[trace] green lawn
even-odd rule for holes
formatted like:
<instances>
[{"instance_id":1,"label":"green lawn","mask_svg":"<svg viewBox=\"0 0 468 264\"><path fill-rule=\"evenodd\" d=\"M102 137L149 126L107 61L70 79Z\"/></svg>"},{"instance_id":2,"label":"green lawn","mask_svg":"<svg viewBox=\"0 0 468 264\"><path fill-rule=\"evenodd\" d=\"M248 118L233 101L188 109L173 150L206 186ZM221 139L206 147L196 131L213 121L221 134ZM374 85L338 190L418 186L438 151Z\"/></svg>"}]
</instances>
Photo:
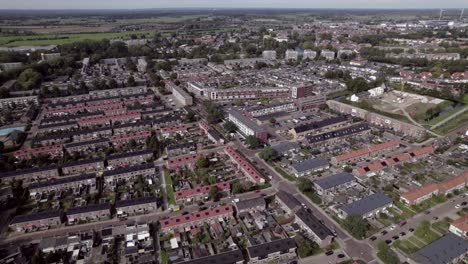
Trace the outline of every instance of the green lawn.
<instances>
[{"instance_id":1,"label":"green lawn","mask_svg":"<svg viewBox=\"0 0 468 264\"><path fill-rule=\"evenodd\" d=\"M166 187L166 193L168 201L169 204L174 205L176 204L173 188L172 184L172 180L169 172L168 171L164 171L164 175Z\"/></svg>"},{"instance_id":2,"label":"green lawn","mask_svg":"<svg viewBox=\"0 0 468 264\"><path fill-rule=\"evenodd\" d=\"M452 119L446 123L438 127L433 130L435 133L442 134L446 134L463 126L468 123L468 111L465 111L465 112L456 117Z\"/></svg>"},{"instance_id":3,"label":"green lawn","mask_svg":"<svg viewBox=\"0 0 468 264\"><path fill-rule=\"evenodd\" d=\"M436 230L437 231L441 234L444 234L448 232L450 224L450 220L452 220L448 218L444 218L444 219L434 223L432 223L432 229Z\"/></svg>"},{"instance_id":4,"label":"green lawn","mask_svg":"<svg viewBox=\"0 0 468 264\"><path fill-rule=\"evenodd\" d=\"M406 254L410 254L416 252L419 248L412 243L407 240L398 240L393 243L393 247L397 248L406 253Z\"/></svg>"},{"instance_id":5,"label":"green lawn","mask_svg":"<svg viewBox=\"0 0 468 264\"><path fill-rule=\"evenodd\" d=\"M432 126L445 119L457 113L462 110L466 107L468 107L468 106L463 105L461 106L456 108L450 111L436 117L430 120L427 124Z\"/></svg>"},{"instance_id":6,"label":"green lawn","mask_svg":"<svg viewBox=\"0 0 468 264\"><path fill-rule=\"evenodd\" d=\"M92 40L110 39L119 38L126 39L130 39L130 35L134 34L138 35L145 34L154 34L155 31L147 31L137 31L119 32L97 33L88 33L66 34L43 34L39 35L19 36L8 36L0 37L0 46L25 46L58 45L65 44L82 41L87 39Z\"/></svg>"},{"instance_id":7,"label":"green lawn","mask_svg":"<svg viewBox=\"0 0 468 264\"><path fill-rule=\"evenodd\" d=\"M297 178L291 175L290 175L284 171L284 170L279 167L275 165L273 165L276 172L278 172L283 177L289 181L293 182L296 181Z\"/></svg>"},{"instance_id":8,"label":"green lawn","mask_svg":"<svg viewBox=\"0 0 468 264\"><path fill-rule=\"evenodd\" d=\"M422 248L420 247L424 247L426 244L419 239L414 236L410 236L408 239L408 241L409 241L416 246Z\"/></svg>"}]
</instances>

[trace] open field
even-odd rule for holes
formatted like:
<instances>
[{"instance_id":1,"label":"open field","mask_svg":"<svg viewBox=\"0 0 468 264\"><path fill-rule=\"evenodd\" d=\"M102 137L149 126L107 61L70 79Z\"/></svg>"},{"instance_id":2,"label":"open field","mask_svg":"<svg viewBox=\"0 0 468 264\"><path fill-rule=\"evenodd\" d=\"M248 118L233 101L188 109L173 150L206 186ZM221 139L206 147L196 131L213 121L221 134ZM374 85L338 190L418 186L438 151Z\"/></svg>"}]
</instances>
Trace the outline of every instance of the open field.
<instances>
[{"instance_id":1,"label":"open field","mask_svg":"<svg viewBox=\"0 0 468 264\"><path fill-rule=\"evenodd\" d=\"M434 129L434 132L438 133L443 135L448 133L468 124L468 111L467 111L462 114L452 119L443 125L440 126Z\"/></svg>"},{"instance_id":2,"label":"open field","mask_svg":"<svg viewBox=\"0 0 468 264\"><path fill-rule=\"evenodd\" d=\"M125 39L129 39L132 34L140 35L143 34L154 34L155 31L127 31L125 32L101 33L92 33L70 34L50 34L38 35L22 36L0 37L0 46L29 46L52 45L58 45L71 43L85 40L87 39L92 40L111 39L118 38Z\"/></svg>"},{"instance_id":3,"label":"open field","mask_svg":"<svg viewBox=\"0 0 468 264\"><path fill-rule=\"evenodd\" d=\"M50 19L46 18L19 20L11 20L0 22L0 28L8 30L18 30L21 32L30 32L38 34L55 34L78 33L85 33L108 32L121 26L128 25L137 25L141 26L158 24L163 23L175 23L182 22L203 17L202 15L183 15L179 16L159 16L144 18L136 18L114 19L103 17L70 18Z\"/></svg>"},{"instance_id":4,"label":"open field","mask_svg":"<svg viewBox=\"0 0 468 264\"><path fill-rule=\"evenodd\" d=\"M152 37L157 32L163 35L168 35L178 30L143 30L139 31L110 32L96 33L88 33L66 34L46 34L38 35L16 36L6 36L0 37L0 46L12 47L21 46L32 46L55 45L59 45L68 44L85 40L117 39L121 39L125 40L130 39L130 35L138 35L136 36L146 35L146 37ZM185 31L178 31L179 36L189 33L210 33L223 32L236 31L236 29L228 28L214 28L210 29L197 30Z\"/></svg>"}]
</instances>

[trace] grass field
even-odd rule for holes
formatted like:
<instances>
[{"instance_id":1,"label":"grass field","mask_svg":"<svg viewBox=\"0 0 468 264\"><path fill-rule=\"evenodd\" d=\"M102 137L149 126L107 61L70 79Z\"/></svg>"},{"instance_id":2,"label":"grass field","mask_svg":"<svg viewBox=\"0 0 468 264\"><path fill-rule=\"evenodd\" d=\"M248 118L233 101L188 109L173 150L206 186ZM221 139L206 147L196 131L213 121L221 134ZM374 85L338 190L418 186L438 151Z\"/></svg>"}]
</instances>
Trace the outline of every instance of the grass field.
<instances>
[{"instance_id":1,"label":"grass field","mask_svg":"<svg viewBox=\"0 0 468 264\"><path fill-rule=\"evenodd\" d=\"M66 34L43 34L19 36L0 36L0 46L14 47L17 46L34 46L59 45L68 44L85 40L118 39L130 39L131 34L139 36L144 34L148 37L152 37L157 32L163 35L168 35L174 32L176 32L181 35L189 33L211 33L235 31L237 29L229 28L213 28L211 29L206 29L186 31L168 30L146 30L136 31L114 32L88 33Z\"/></svg>"},{"instance_id":2,"label":"grass field","mask_svg":"<svg viewBox=\"0 0 468 264\"><path fill-rule=\"evenodd\" d=\"M465 111L464 113L452 119L446 123L432 130L436 133L443 135L451 132L452 131L457 129L467 124L468 124L468 111Z\"/></svg>"},{"instance_id":3,"label":"grass field","mask_svg":"<svg viewBox=\"0 0 468 264\"><path fill-rule=\"evenodd\" d=\"M166 187L166 193L168 201L168 203L171 205L175 205L176 203L173 188L172 184L172 180L169 172L165 171L164 170L164 175Z\"/></svg>"},{"instance_id":4,"label":"grass field","mask_svg":"<svg viewBox=\"0 0 468 264\"><path fill-rule=\"evenodd\" d=\"M116 38L129 39L132 34L140 35L143 34L148 34L153 35L156 31L129 31L127 32L96 33L63 34L46 34L40 35L20 36L16 36L0 37L0 46L30 46L53 45L58 45L71 43L81 41L88 39L91 40L112 39Z\"/></svg>"}]
</instances>

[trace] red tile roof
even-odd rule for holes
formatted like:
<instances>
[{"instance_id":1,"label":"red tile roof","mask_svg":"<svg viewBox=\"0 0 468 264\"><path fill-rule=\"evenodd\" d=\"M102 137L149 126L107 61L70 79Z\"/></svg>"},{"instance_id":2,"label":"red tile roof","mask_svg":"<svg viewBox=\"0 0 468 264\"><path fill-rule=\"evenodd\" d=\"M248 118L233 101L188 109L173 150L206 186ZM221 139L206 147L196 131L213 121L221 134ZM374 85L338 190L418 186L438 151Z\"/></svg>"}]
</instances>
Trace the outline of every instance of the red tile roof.
<instances>
[{"instance_id":1,"label":"red tile roof","mask_svg":"<svg viewBox=\"0 0 468 264\"><path fill-rule=\"evenodd\" d=\"M467 214L452 222L451 225L457 228L463 232L468 232L468 214Z\"/></svg>"},{"instance_id":2,"label":"red tile roof","mask_svg":"<svg viewBox=\"0 0 468 264\"><path fill-rule=\"evenodd\" d=\"M207 195L212 187L215 186L221 191L229 191L230 189L230 184L227 182L220 182L215 184L211 185L200 186L193 189L184 190L180 190L176 192L175 191L175 196L176 200L191 198L191 197L199 195Z\"/></svg>"},{"instance_id":3,"label":"red tile roof","mask_svg":"<svg viewBox=\"0 0 468 264\"><path fill-rule=\"evenodd\" d=\"M54 153L60 151L62 151L63 147L63 145L50 145L52 146L47 146L29 149L25 149L14 151L12 154L16 157L21 157L25 156L34 155L45 153Z\"/></svg>"},{"instance_id":4,"label":"red tile roof","mask_svg":"<svg viewBox=\"0 0 468 264\"><path fill-rule=\"evenodd\" d=\"M432 153L433 151L433 147L431 146L427 146L429 147L424 147L413 149L408 152L401 153L395 156L390 158L386 158L385 160L381 160L373 162L365 166L358 168L354 169L355 172L359 174L363 174L377 170L383 169L385 167L392 166L398 163L410 160L411 158L420 156Z\"/></svg>"},{"instance_id":5,"label":"red tile roof","mask_svg":"<svg viewBox=\"0 0 468 264\"><path fill-rule=\"evenodd\" d=\"M233 211L232 205L228 205L215 208L211 208L197 212L192 213L185 215L181 215L173 217L163 220L159 220L162 229L166 228L175 227L180 225L189 224L193 222L219 216L220 217L227 215L232 215Z\"/></svg>"},{"instance_id":6,"label":"red tile roof","mask_svg":"<svg viewBox=\"0 0 468 264\"><path fill-rule=\"evenodd\" d=\"M412 189L400 195L404 198L410 203L408 204L413 204L415 200L428 194L436 192L438 189L438 185L434 183L430 183L432 184L427 184L417 188Z\"/></svg>"},{"instance_id":7,"label":"red tile roof","mask_svg":"<svg viewBox=\"0 0 468 264\"><path fill-rule=\"evenodd\" d=\"M380 144L374 145L364 148L360 149L340 155L336 156L335 159L337 161L342 161L351 159L357 157L376 152L397 146L400 144L400 141L390 141Z\"/></svg>"},{"instance_id":8,"label":"red tile roof","mask_svg":"<svg viewBox=\"0 0 468 264\"><path fill-rule=\"evenodd\" d=\"M247 175L252 181L258 184L259 183L263 183L265 180L256 169L235 150L231 147L229 146L225 148L225 153L235 161Z\"/></svg>"}]
</instances>

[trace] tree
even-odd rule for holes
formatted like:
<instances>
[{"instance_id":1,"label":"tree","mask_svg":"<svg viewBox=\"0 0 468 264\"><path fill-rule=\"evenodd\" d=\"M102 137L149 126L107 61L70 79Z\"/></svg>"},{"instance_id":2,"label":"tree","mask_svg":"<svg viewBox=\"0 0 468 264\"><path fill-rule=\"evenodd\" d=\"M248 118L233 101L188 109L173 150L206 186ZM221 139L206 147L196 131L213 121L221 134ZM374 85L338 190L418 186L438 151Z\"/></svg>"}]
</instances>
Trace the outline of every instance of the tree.
<instances>
[{"instance_id":1,"label":"tree","mask_svg":"<svg viewBox=\"0 0 468 264\"><path fill-rule=\"evenodd\" d=\"M367 221L362 218L362 216L353 214L352 215L348 215L345 220L343 226L349 231L351 235L358 239L363 239L366 235L367 230L369 225L368 225Z\"/></svg>"},{"instance_id":2,"label":"tree","mask_svg":"<svg viewBox=\"0 0 468 264\"><path fill-rule=\"evenodd\" d=\"M244 189L242 185L239 181L235 181L232 185L232 190L233 194L236 194L241 193L245 190Z\"/></svg>"},{"instance_id":3,"label":"tree","mask_svg":"<svg viewBox=\"0 0 468 264\"><path fill-rule=\"evenodd\" d=\"M209 198L215 201L218 199L218 190L217 186L212 186L209 191Z\"/></svg>"},{"instance_id":4,"label":"tree","mask_svg":"<svg viewBox=\"0 0 468 264\"><path fill-rule=\"evenodd\" d=\"M254 136L251 135L246 137L245 142L248 146L251 149L255 149L261 146L261 141L260 143L259 139Z\"/></svg>"},{"instance_id":5,"label":"tree","mask_svg":"<svg viewBox=\"0 0 468 264\"><path fill-rule=\"evenodd\" d=\"M195 163L197 168L205 168L209 165L208 160L204 157L202 156L197 158Z\"/></svg>"},{"instance_id":6,"label":"tree","mask_svg":"<svg viewBox=\"0 0 468 264\"><path fill-rule=\"evenodd\" d=\"M299 234L297 234L295 238L296 242L298 246L297 251L297 253L300 258L304 258L312 255L319 249L319 245L316 243L306 238Z\"/></svg>"},{"instance_id":7,"label":"tree","mask_svg":"<svg viewBox=\"0 0 468 264\"><path fill-rule=\"evenodd\" d=\"M380 259L380 260L386 264L396 264L400 263L400 261L397 255L386 243L382 241L378 245L378 251L377 255Z\"/></svg>"},{"instance_id":8,"label":"tree","mask_svg":"<svg viewBox=\"0 0 468 264\"><path fill-rule=\"evenodd\" d=\"M277 156L277 151L272 148L268 146L260 150L259 157L266 161L269 161L275 159Z\"/></svg>"},{"instance_id":9,"label":"tree","mask_svg":"<svg viewBox=\"0 0 468 264\"><path fill-rule=\"evenodd\" d=\"M361 77L358 77L354 79L348 79L350 80L346 81L347 88L348 90L353 92L354 93L358 93L363 91L367 91L369 89L369 85L365 79Z\"/></svg>"},{"instance_id":10,"label":"tree","mask_svg":"<svg viewBox=\"0 0 468 264\"><path fill-rule=\"evenodd\" d=\"M136 84L135 80L133 76L129 76L127 80L127 86L134 87L132 86L136 86Z\"/></svg>"},{"instance_id":11,"label":"tree","mask_svg":"<svg viewBox=\"0 0 468 264\"><path fill-rule=\"evenodd\" d=\"M274 118L272 118L269 120L270 124L275 125L277 122L278 121Z\"/></svg>"},{"instance_id":12,"label":"tree","mask_svg":"<svg viewBox=\"0 0 468 264\"><path fill-rule=\"evenodd\" d=\"M108 86L112 89L117 88L118 85L116 80L112 78L112 79L109 80L109 82Z\"/></svg>"},{"instance_id":13,"label":"tree","mask_svg":"<svg viewBox=\"0 0 468 264\"><path fill-rule=\"evenodd\" d=\"M226 121L223 126L224 128L227 132L232 133L236 132L237 128L237 126L231 121Z\"/></svg>"},{"instance_id":14,"label":"tree","mask_svg":"<svg viewBox=\"0 0 468 264\"><path fill-rule=\"evenodd\" d=\"M38 72L30 68L24 70L18 77L16 85L22 89L24 90L28 90L36 88L41 84L42 79L42 75Z\"/></svg>"},{"instance_id":15,"label":"tree","mask_svg":"<svg viewBox=\"0 0 468 264\"><path fill-rule=\"evenodd\" d=\"M300 179L299 177L296 183L298 187L301 192L308 192L313 191L313 186L311 181L306 178L301 177Z\"/></svg>"}]
</instances>

